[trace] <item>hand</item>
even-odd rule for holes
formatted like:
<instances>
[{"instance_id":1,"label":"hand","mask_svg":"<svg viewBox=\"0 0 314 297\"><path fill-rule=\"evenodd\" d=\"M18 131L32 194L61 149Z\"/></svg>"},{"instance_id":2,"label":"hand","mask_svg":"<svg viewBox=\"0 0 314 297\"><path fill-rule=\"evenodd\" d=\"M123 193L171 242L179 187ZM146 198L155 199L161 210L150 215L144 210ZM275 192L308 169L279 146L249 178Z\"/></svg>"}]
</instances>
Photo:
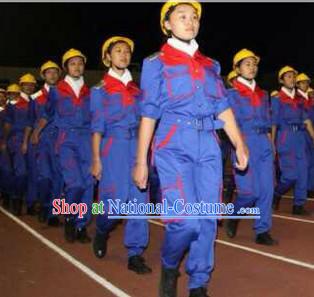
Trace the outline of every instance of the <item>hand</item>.
<instances>
[{"instance_id":1,"label":"hand","mask_svg":"<svg viewBox=\"0 0 314 297\"><path fill-rule=\"evenodd\" d=\"M101 160L93 160L91 170L91 174L99 181L101 180L102 172L102 165Z\"/></svg>"},{"instance_id":2,"label":"hand","mask_svg":"<svg viewBox=\"0 0 314 297\"><path fill-rule=\"evenodd\" d=\"M0 150L2 153L6 153L7 149L7 145L5 141L3 141L0 146Z\"/></svg>"},{"instance_id":3,"label":"hand","mask_svg":"<svg viewBox=\"0 0 314 297\"><path fill-rule=\"evenodd\" d=\"M148 174L148 168L147 164L141 164L137 163L134 168L133 171L133 180L136 185L139 189L145 189L147 188Z\"/></svg>"},{"instance_id":4,"label":"hand","mask_svg":"<svg viewBox=\"0 0 314 297\"><path fill-rule=\"evenodd\" d=\"M27 142L24 141L21 146L21 151L24 156L26 154L28 149L28 145Z\"/></svg>"},{"instance_id":5,"label":"hand","mask_svg":"<svg viewBox=\"0 0 314 297\"><path fill-rule=\"evenodd\" d=\"M31 141L30 139L32 145L37 145L39 142L39 134L38 130L34 130L31 137Z\"/></svg>"},{"instance_id":6,"label":"hand","mask_svg":"<svg viewBox=\"0 0 314 297\"><path fill-rule=\"evenodd\" d=\"M235 165L235 167L239 170L244 170L246 169L248 165L249 155L249 151L246 145L245 144L242 146L238 146L236 149L236 155L237 161Z\"/></svg>"}]
</instances>

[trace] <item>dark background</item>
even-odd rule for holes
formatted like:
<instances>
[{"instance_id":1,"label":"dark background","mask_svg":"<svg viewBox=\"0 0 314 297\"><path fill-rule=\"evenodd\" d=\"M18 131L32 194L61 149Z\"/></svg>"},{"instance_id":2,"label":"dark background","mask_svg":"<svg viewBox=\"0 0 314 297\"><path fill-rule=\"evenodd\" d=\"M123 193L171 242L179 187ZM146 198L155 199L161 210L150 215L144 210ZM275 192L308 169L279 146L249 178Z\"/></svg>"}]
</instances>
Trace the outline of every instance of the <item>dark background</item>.
<instances>
[{"instance_id":1,"label":"dark background","mask_svg":"<svg viewBox=\"0 0 314 297\"><path fill-rule=\"evenodd\" d=\"M79 49L88 57L87 69L102 69L102 64L100 60L100 49L104 40L113 35L126 35L135 41L135 51L132 62L141 64L143 58L158 50L162 42L163 38L159 25L159 16L162 3L0 3L0 66L38 67L49 58L59 63L64 52L71 47ZM314 22L313 18L314 4L308 3L202 3L203 12L200 32L197 38L203 53L219 61L222 67L222 74L226 75L231 69L233 55L240 49L245 47L252 50L261 57L260 69L258 79L264 87L276 87L276 74L279 68L287 64L311 76L314 71L314 66L312 62L314 50Z\"/></svg>"}]
</instances>

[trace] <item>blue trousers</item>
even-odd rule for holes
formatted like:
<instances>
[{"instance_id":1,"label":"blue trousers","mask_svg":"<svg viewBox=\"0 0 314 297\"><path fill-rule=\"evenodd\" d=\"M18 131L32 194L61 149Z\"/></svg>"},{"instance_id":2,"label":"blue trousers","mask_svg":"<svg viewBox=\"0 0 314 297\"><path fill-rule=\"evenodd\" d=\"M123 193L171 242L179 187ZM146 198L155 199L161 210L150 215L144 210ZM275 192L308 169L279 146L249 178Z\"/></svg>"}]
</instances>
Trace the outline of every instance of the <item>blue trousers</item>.
<instances>
[{"instance_id":1,"label":"blue trousers","mask_svg":"<svg viewBox=\"0 0 314 297\"><path fill-rule=\"evenodd\" d=\"M105 215L97 215L96 226L98 233L108 234L118 222L118 220L108 219L108 199L114 200L119 199L123 203L136 199L138 204L147 202L147 193L138 189L132 181L131 173L134 165L136 152L136 145L137 141L135 136L126 138L125 131L115 131L114 135L110 136L104 137L101 146L101 156L103 169L102 176L99 186L99 200L104 202L105 208ZM141 255L148 244L149 232L148 223L146 219L130 219L126 221L124 237L124 244L128 251L128 256Z\"/></svg>"},{"instance_id":2,"label":"blue trousers","mask_svg":"<svg viewBox=\"0 0 314 297\"><path fill-rule=\"evenodd\" d=\"M169 206L172 207L177 199L182 199L186 202L191 203L199 202L214 203L220 202L222 186L222 166L221 151L217 140L217 136L214 131L202 130L197 130L193 128L187 128L162 122L162 119L156 132L154 150L154 159L160 180L162 194L162 198L166 200ZM189 254L186 263L186 271L190 277L189 282L189 288L196 288L206 286L209 281L211 273L214 267L214 242L216 237L217 223L217 219L196 219L194 220L176 219L174 220L165 220L166 224L166 228L161 257L162 265L166 268L178 268L184 254L189 250Z\"/></svg>"},{"instance_id":3,"label":"blue trousers","mask_svg":"<svg viewBox=\"0 0 314 297\"><path fill-rule=\"evenodd\" d=\"M88 211L81 219L76 214L75 218L75 224L78 229L85 227L91 219L91 210L93 195L93 179L90 171L91 163L91 132L87 129L59 129L56 147L56 151L62 173L62 178L65 185L65 199L68 204L77 203L86 203Z\"/></svg>"}]
</instances>

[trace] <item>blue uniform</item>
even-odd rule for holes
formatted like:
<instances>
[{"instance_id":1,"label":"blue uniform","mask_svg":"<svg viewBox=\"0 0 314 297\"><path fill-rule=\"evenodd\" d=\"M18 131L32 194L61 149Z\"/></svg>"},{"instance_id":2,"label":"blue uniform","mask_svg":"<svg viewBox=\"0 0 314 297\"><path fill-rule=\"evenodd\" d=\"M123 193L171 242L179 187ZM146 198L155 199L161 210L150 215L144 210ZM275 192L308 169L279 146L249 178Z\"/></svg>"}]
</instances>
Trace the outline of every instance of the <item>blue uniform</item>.
<instances>
[{"instance_id":1,"label":"blue uniform","mask_svg":"<svg viewBox=\"0 0 314 297\"><path fill-rule=\"evenodd\" d=\"M234 210L236 214L242 207L250 207L254 206L260 209L261 218L255 221L254 227L256 234L261 234L270 230L272 221L272 205L274 186L274 172L273 163L274 161L271 140L267 134L271 132L271 127L270 108L267 93L262 90L257 86L254 91L237 80L233 83L234 89L228 89L229 101L234 113L241 132L250 152L250 159L247 169L244 171L235 170L235 180L237 188L237 197L234 203ZM233 159L235 162L235 153L233 150Z\"/></svg>"},{"instance_id":2,"label":"blue uniform","mask_svg":"<svg viewBox=\"0 0 314 297\"><path fill-rule=\"evenodd\" d=\"M314 191L314 146L313 141L309 134L308 133L306 134L308 153L308 166L309 164L308 171L308 190L310 191ZM299 93L300 96L303 100L303 104L308 116L314 126L314 100L309 98L310 99L303 98L303 96Z\"/></svg>"},{"instance_id":3,"label":"blue uniform","mask_svg":"<svg viewBox=\"0 0 314 297\"><path fill-rule=\"evenodd\" d=\"M289 97L281 90L277 97L272 97L272 124L277 126L276 146L279 160L280 172L280 179L275 189L275 194L279 196L283 195L292 187L294 187L294 205L301 206L306 202L307 193L308 169L308 164L306 138L306 133L304 125L304 121L309 118L303 107L302 102L299 97L296 96L292 99Z\"/></svg>"},{"instance_id":4,"label":"blue uniform","mask_svg":"<svg viewBox=\"0 0 314 297\"><path fill-rule=\"evenodd\" d=\"M27 162L26 155L22 155L21 147L24 137L24 131L26 127L31 125L29 115L29 102L27 96L23 94L19 98L16 104L8 104L7 109L4 121L11 124L11 129L10 133L8 137L8 150L12 163L14 177L13 178L14 182L13 194L12 199L18 198L21 199L26 192L27 188Z\"/></svg>"},{"instance_id":5,"label":"blue uniform","mask_svg":"<svg viewBox=\"0 0 314 297\"><path fill-rule=\"evenodd\" d=\"M217 115L229 108L228 101L222 80L219 75L220 67L218 63L204 56L198 50L193 57L165 43L160 53L144 60L141 78L141 86L143 93L141 116L160 120L155 136L153 150L153 158L159 175L163 199L167 200L169 206L173 206L175 200L181 199L189 203L200 202L219 203L222 185L222 175L221 152L215 131ZM186 270L190 277L189 288L197 288L206 286L214 266L214 242L216 235L217 221L212 219L187 220L179 219L167 222L165 236L162 251L162 264L166 269L177 268L186 250L189 249L189 255L186 264Z\"/></svg>"},{"instance_id":6,"label":"blue uniform","mask_svg":"<svg viewBox=\"0 0 314 297\"><path fill-rule=\"evenodd\" d=\"M52 124L52 119L46 116L46 110L48 107L48 92L45 87L31 96L36 100L33 100L33 125L35 129L38 125L40 119L45 119L48 121L46 126L41 132L39 142L36 148L37 153L36 158L37 175L36 178L39 195L39 200L47 215L48 220L52 215L52 201L56 198L60 198L63 184L60 167L55 151L55 146L58 129Z\"/></svg>"},{"instance_id":7,"label":"blue uniform","mask_svg":"<svg viewBox=\"0 0 314 297\"><path fill-rule=\"evenodd\" d=\"M12 193L13 179L13 175L10 157L7 151L5 152L0 152L0 188L1 192L5 194L9 194ZM0 143L4 142L3 141L3 129L6 110L7 106L5 109L0 110Z\"/></svg>"},{"instance_id":8,"label":"blue uniform","mask_svg":"<svg viewBox=\"0 0 314 297\"><path fill-rule=\"evenodd\" d=\"M134 83L130 82L126 85L119 80L107 74L103 78L100 86L92 89L91 98L92 124L92 132L97 132L103 135L100 148L101 152L101 159L103 171L99 186L99 200L103 202L105 206L105 215L98 215L96 223L97 233L104 234L108 234L117 222L117 220L109 220L107 215L108 207L108 199L114 200L119 198L121 203L125 203L134 199L139 203L143 203L147 202L147 193L139 190L132 181L131 172L134 165L136 152L139 111L138 107L140 96L140 91ZM141 254L148 243L148 224L147 220L138 220L132 219L127 221L126 226L124 243L128 250L129 257Z\"/></svg>"},{"instance_id":9,"label":"blue uniform","mask_svg":"<svg viewBox=\"0 0 314 297\"><path fill-rule=\"evenodd\" d=\"M90 104L90 93L88 88L85 84L81 89L78 97L68 83L64 79L58 83L56 87L51 87L48 98L49 106L46 113L48 118L53 115L53 121L52 125L58 128L58 133L55 146L55 150L62 173L62 177L65 185L65 198L67 203L86 203L89 212L83 218L75 217L75 224L77 229L84 228L91 217L91 208L93 193L93 180L90 172L91 160L91 138L90 127L91 123Z\"/></svg>"}]
</instances>

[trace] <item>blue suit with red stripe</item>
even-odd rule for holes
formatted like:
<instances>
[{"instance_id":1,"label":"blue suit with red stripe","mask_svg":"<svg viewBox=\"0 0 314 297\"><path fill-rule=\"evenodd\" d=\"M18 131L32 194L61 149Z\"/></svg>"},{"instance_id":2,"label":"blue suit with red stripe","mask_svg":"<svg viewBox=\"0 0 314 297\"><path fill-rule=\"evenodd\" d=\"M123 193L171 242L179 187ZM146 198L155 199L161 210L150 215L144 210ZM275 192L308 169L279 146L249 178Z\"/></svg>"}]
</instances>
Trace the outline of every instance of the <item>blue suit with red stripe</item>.
<instances>
[{"instance_id":1,"label":"blue suit with red stripe","mask_svg":"<svg viewBox=\"0 0 314 297\"><path fill-rule=\"evenodd\" d=\"M119 80L107 74L104 77L100 87L93 87L91 95L92 127L92 132L97 132L103 135L100 149L103 172L99 185L99 200L104 202L105 208L105 215L98 215L96 223L97 233L103 234L107 235L118 221L113 219L109 220L107 214L108 208L108 199L114 200L119 199L122 204L137 199L136 203L147 203L147 193L138 189L133 182L131 174L135 161L137 141L137 134L139 115L139 110L138 106L141 93L135 83L130 82L126 85ZM128 257L142 254L148 243L148 224L147 220L137 219L129 219L126 224L124 243L128 250Z\"/></svg>"},{"instance_id":2,"label":"blue suit with red stripe","mask_svg":"<svg viewBox=\"0 0 314 297\"><path fill-rule=\"evenodd\" d=\"M65 187L65 198L67 203L86 203L89 211L81 218L75 216L75 225L78 230L86 226L91 217L91 207L93 196L93 179L90 171L91 161L91 135L90 130L91 124L90 101L90 93L88 88L85 84L81 89L78 98L68 83L64 79L58 83L56 87L51 87L49 93L48 99L49 105L47 109L48 118L51 113L53 117L53 125L58 128L58 133L55 147L55 151L59 162Z\"/></svg>"},{"instance_id":3,"label":"blue suit with red stripe","mask_svg":"<svg viewBox=\"0 0 314 297\"><path fill-rule=\"evenodd\" d=\"M48 107L48 90L44 87L38 92L31 97L34 97L33 104L34 128L37 128L40 120L44 119L48 121L45 127L41 132L39 142L37 146L36 162L37 168L37 184L39 195L39 200L42 206L46 211L48 220L52 215L52 200L60 197L63 185L60 166L56 157L55 146L58 130L52 123L52 119L46 116L46 110Z\"/></svg>"},{"instance_id":4,"label":"blue suit with red stripe","mask_svg":"<svg viewBox=\"0 0 314 297\"><path fill-rule=\"evenodd\" d=\"M260 208L260 219L255 220L254 229L257 235L271 230L272 220L272 205L274 186L274 163L273 151L270 137L271 127L270 107L268 99L268 94L257 86L254 91L236 79L233 84L234 89L228 89L229 101L234 113L241 132L250 152L250 158L248 166L245 171L240 171L235 169L235 180L237 188L237 197L234 202L234 210L236 214L242 207L250 207L254 206ZM233 159L235 162L235 152L233 151Z\"/></svg>"},{"instance_id":5,"label":"blue suit with red stripe","mask_svg":"<svg viewBox=\"0 0 314 297\"><path fill-rule=\"evenodd\" d=\"M308 151L308 155L309 161L308 159L309 164L308 173L308 190L313 191L314 191L314 146L313 141L309 134L307 133L306 135ZM303 104L308 116L312 123L313 126L314 124L314 99L309 98L307 101L307 99L303 99Z\"/></svg>"},{"instance_id":6,"label":"blue suit with red stripe","mask_svg":"<svg viewBox=\"0 0 314 297\"><path fill-rule=\"evenodd\" d=\"M306 202L307 193L308 171L308 160L306 138L306 133L304 126L304 122L308 117L300 98L296 96L292 99L289 97L281 90L277 97L272 97L272 124L277 126L276 145L279 160L279 164L281 173L279 182L275 188L275 194L279 196L284 194L292 187L294 187L294 205L301 206Z\"/></svg>"},{"instance_id":7,"label":"blue suit with red stripe","mask_svg":"<svg viewBox=\"0 0 314 297\"><path fill-rule=\"evenodd\" d=\"M1 152L0 150L0 188L2 193L9 194L12 192L13 182L13 175L10 157L7 151L5 152ZM0 113L0 143L4 142L3 141L3 129L6 111L7 106L5 109L1 110Z\"/></svg>"},{"instance_id":8,"label":"blue suit with red stripe","mask_svg":"<svg viewBox=\"0 0 314 297\"><path fill-rule=\"evenodd\" d=\"M215 128L219 128L216 119L219 114L228 109L229 105L226 92L219 74L220 68L218 63L204 56L198 51L192 56L165 43L161 48L161 52L144 60L141 78L141 86L143 93L142 109L141 113L143 117L151 118L159 121L155 136L153 147L153 157L160 180L162 194L162 198L167 200L169 206L173 207L176 200L181 199L186 203L202 202L211 203L220 203L222 184L222 171L221 152ZM165 237L162 249L162 264L166 269L177 268L185 252L189 249L189 254L186 264L186 270L190 277L189 288L196 288L206 286L214 266L214 241L216 237L217 219L198 219L192 220L179 218L172 220L167 220ZM176 215L170 211L169 215ZM183 210L178 208L179 213Z\"/></svg>"},{"instance_id":9,"label":"blue suit with red stripe","mask_svg":"<svg viewBox=\"0 0 314 297\"><path fill-rule=\"evenodd\" d=\"M12 199L21 199L26 192L27 188L27 160L26 155L22 155L21 147L24 137L24 131L26 127L31 125L30 121L29 112L29 103L27 100L20 96L16 104L8 104L6 113L4 121L11 124L11 128L10 133L8 137L8 141L7 145L11 160L12 160L13 173L14 175L13 180L14 186Z\"/></svg>"}]
</instances>

